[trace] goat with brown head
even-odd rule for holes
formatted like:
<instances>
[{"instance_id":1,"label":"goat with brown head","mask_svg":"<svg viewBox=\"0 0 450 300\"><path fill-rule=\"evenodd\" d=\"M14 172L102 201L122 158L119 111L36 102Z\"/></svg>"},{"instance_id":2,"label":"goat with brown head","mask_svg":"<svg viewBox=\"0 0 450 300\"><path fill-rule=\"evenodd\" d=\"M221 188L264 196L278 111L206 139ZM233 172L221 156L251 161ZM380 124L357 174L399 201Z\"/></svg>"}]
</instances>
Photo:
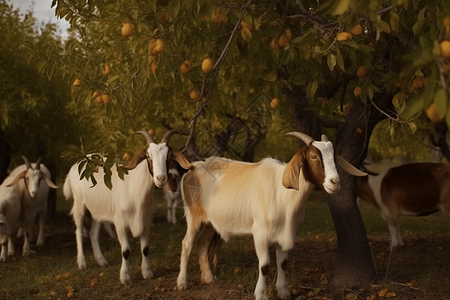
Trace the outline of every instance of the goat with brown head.
<instances>
[{"instance_id":1,"label":"goat with brown head","mask_svg":"<svg viewBox=\"0 0 450 300\"><path fill-rule=\"evenodd\" d=\"M170 174L168 172L170 159L173 159L179 163L182 168L189 169L193 166L191 164L184 156L184 155L169 146L169 139L175 134L179 134L180 132L176 130L169 130L163 137L160 143L156 143L151 135L145 131L138 131L134 134L141 134L147 139L147 147L140 152L134 157L130 161L127 165L121 167L128 170L134 169L142 160L147 160L149 169L155 184L158 188L162 188L170 178L169 179Z\"/></svg>"}]
</instances>

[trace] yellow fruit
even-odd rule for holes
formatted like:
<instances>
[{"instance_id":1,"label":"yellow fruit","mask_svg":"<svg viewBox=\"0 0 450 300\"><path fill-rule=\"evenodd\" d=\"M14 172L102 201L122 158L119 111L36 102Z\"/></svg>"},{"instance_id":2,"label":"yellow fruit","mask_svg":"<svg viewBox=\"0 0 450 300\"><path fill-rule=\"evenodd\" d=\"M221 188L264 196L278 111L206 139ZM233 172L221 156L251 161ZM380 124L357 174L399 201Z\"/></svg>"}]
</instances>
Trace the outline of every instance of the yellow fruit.
<instances>
[{"instance_id":1,"label":"yellow fruit","mask_svg":"<svg viewBox=\"0 0 450 300\"><path fill-rule=\"evenodd\" d=\"M105 76L109 76L111 73L111 67L110 65L106 65L105 64L104 69L103 75Z\"/></svg>"},{"instance_id":2,"label":"yellow fruit","mask_svg":"<svg viewBox=\"0 0 450 300\"><path fill-rule=\"evenodd\" d=\"M123 24L121 31L123 36L127 37L132 35L133 33L133 25L129 22L127 22Z\"/></svg>"},{"instance_id":3,"label":"yellow fruit","mask_svg":"<svg viewBox=\"0 0 450 300\"><path fill-rule=\"evenodd\" d=\"M281 35L278 41L279 46L283 48L288 44L288 37L287 39L286 35L282 34L284 35Z\"/></svg>"},{"instance_id":4,"label":"yellow fruit","mask_svg":"<svg viewBox=\"0 0 450 300\"><path fill-rule=\"evenodd\" d=\"M274 109L278 107L280 104L280 102L278 98L273 98L270 103L270 107Z\"/></svg>"},{"instance_id":5,"label":"yellow fruit","mask_svg":"<svg viewBox=\"0 0 450 300\"><path fill-rule=\"evenodd\" d=\"M253 30L253 28L252 24L250 24L244 21L241 21L241 24L242 28L246 28L250 30Z\"/></svg>"},{"instance_id":6,"label":"yellow fruit","mask_svg":"<svg viewBox=\"0 0 450 300\"><path fill-rule=\"evenodd\" d=\"M361 25L357 24L359 25L354 26L350 31L351 34L354 35L358 36L359 35L362 33L362 29Z\"/></svg>"},{"instance_id":7,"label":"yellow fruit","mask_svg":"<svg viewBox=\"0 0 450 300\"><path fill-rule=\"evenodd\" d=\"M102 95L97 95L99 96L95 97L95 102L99 104L103 103Z\"/></svg>"},{"instance_id":8,"label":"yellow fruit","mask_svg":"<svg viewBox=\"0 0 450 300\"><path fill-rule=\"evenodd\" d=\"M154 60L151 65L149 75L152 76L155 72L158 67L158 65Z\"/></svg>"},{"instance_id":9,"label":"yellow fruit","mask_svg":"<svg viewBox=\"0 0 450 300\"><path fill-rule=\"evenodd\" d=\"M103 93L102 98L103 103L107 105L111 103L111 100L109 94L104 94Z\"/></svg>"},{"instance_id":10,"label":"yellow fruit","mask_svg":"<svg viewBox=\"0 0 450 300\"><path fill-rule=\"evenodd\" d=\"M200 96L197 90L192 90L190 93L190 98L193 100L197 100L199 97Z\"/></svg>"},{"instance_id":11,"label":"yellow fruit","mask_svg":"<svg viewBox=\"0 0 450 300\"><path fill-rule=\"evenodd\" d=\"M94 91L92 94L92 98L94 98L94 99L98 97L99 96L99 92L98 91Z\"/></svg>"},{"instance_id":12,"label":"yellow fruit","mask_svg":"<svg viewBox=\"0 0 450 300\"><path fill-rule=\"evenodd\" d=\"M337 35L337 40L340 41L350 39L352 39L352 34L348 32L342 32Z\"/></svg>"},{"instance_id":13,"label":"yellow fruit","mask_svg":"<svg viewBox=\"0 0 450 300\"><path fill-rule=\"evenodd\" d=\"M164 51L165 48L164 43L161 39L156 39L158 40L152 40L149 45L148 51L151 56L156 56Z\"/></svg>"},{"instance_id":14,"label":"yellow fruit","mask_svg":"<svg viewBox=\"0 0 450 300\"><path fill-rule=\"evenodd\" d=\"M202 65L202 71L207 74L211 72L213 68L213 61L209 58L207 58L203 60Z\"/></svg>"},{"instance_id":15,"label":"yellow fruit","mask_svg":"<svg viewBox=\"0 0 450 300\"><path fill-rule=\"evenodd\" d=\"M190 67L189 64L187 64L186 62L182 64L179 69L181 74L185 74L189 72Z\"/></svg>"},{"instance_id":16,"label":"yellow fruit","mask_svg":"<svg viewBox=\"0 0 450 300\"><path fill-rule=\"evenodd\" d=\"M440 56L447 59L448 58L450 58L450 41L446 40L440 42L439 46L440 52Z\"/></svg>"},{"instance_id":17,"label":"yellow fruit","mask_svg":"<svg viewBox=\"0 0 450 300\"><path fill-rule=\"evenodd\" d=\"M445 27L449 27L450 25L450 16L446 16L443 20L443 24Z\"/></svg>"},{"instance_id":18,"label":"yellow fruit","mask_svg":"<svg viewBox=\"0 0 450 300\"><path fill-rule=\"evenodd\" d=\"M412 85L415 89L419 89L423 87L424 85L424 80L423 76L416 76L413 81L412 84Z\"/></svg>"},{"instance_id":19,"label":"yellow fruit","mask_svg":"<svg viewBox=\"0 0 450 300\"><path fill-rule=\"evenodd\" d=\"M130 159L130 155L128 153L124 153L123 158L123 160L128 161Z\"/></svg>"},{"instance_id":20,"label":"yellow fruit","mask_svg":"<svg viewBox=\"0 0 450 300\"><path fill-rule=\"evenodd\" d=\"M272 50L274 50L278 49L279 45L279 44L276 39L274 39L270 42L270 46Z\"/></svg>"},{"instance_id":21,"label":"yellow fruit","mask_svg":"<svg viewBox=\"0 0 450 300\"><path fill-rule=\"evenodd\" d=\"M354 95L357 97L360 95L362 90L361 87L357 86L356 86L354 90Z\"/></svg>"},{"instance_id":22,"label":"yellow fruit","mask_svg":"<svg viewBox=\"0 0 450 300\"><path fill-rule=\"evenodd\" d=\"M290 29L288 29L285 31L285 35L287 38L289 42L292 38L292 34Z\"/></svg>"},{"instance_id":23,"label":"yellow fruit","mask_svg":"<svg viewBox=\"0 0 450 300\"><path fill-rule=\"evenodd\" d=\"M428 108L426 112L427 115L429 119L433 122L439 122L440 120L439 114L438 113L437 108L435 104L431 104Z\"/></svg>"},{"instance_id":24,"label":"yellow fruit","mask_svg":"<svg viewBox=\"0 0 450 300\"><path fill-rule=\"evenodd\" d=\"M73 86L80 86L81 84L81 80L79 79L75 79L73 83Z\"/></svg>"},{"instance_id":25,"label":"yellow fruit","mask_svg":"<svg viewBox=\"0 0 450 300\"><path fill-rule=\"evenodd\" d=\"M357 73L356 73L359 78L361 78L365 77L368 73L368 69L364 66L363 65L361 66L357 69Z\"/></svg>"},{"instance_id":26,"label":"yellow fruit","mask_svg":"<svg viewBox=\"0 0 450 300\"><path fill-rule=\"evenodd\" d=\"M152 136L156 135L155 134L155 131L153 129L149 129L151 130L148 130L148 133Z\"/></svg>"}]
</instances>

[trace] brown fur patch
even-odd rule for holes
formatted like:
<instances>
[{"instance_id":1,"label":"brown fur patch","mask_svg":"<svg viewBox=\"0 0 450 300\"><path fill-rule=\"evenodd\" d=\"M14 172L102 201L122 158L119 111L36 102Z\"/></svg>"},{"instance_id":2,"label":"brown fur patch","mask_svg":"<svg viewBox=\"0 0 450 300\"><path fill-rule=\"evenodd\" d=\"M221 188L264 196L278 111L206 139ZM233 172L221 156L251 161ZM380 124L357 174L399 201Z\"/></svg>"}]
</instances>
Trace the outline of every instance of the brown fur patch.
<instances>
[{"instance_id":1,"label":"brown fur patch","mask_svg":"<svg viewBox=\"0 0 450 300\"><path fill-rule=\"evenodd\" d=\"M305 159L305 149L307 148L303 148L298 151L292 158L286 166L284 171L283 174L282 183L285 188L298 190L299 188L299 181L300 171L304 163Z\"/></svg>"},{"instance_id":2,"label":"brown fur patch","mask_svg":"<svg viewBox=\"0 0 450 300\"><path fill-rule=\"evenodd\" d=\"M145 159L146 159L146 155L148 147L145 148L138 153L125 165L121 166L124 169L129 170L133 170L139 163Z\"/></svg>"}]
</instances>

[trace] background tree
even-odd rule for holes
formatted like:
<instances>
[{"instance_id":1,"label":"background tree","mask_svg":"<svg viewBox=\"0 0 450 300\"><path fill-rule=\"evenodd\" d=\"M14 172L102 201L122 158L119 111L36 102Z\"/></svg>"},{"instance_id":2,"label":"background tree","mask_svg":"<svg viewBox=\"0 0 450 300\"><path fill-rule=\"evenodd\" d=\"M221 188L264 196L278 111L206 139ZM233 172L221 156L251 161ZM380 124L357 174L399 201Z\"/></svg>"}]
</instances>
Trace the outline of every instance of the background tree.
<instances>
[{"instance_id":1,"label":"background tree","mask_svg":"<svg viewBox=\"0 0 450 300\"><path fill-rule=\"evenodd\" d=\"M448 122L448 66L450 54L449 27L450 3L444 0L428 1L406 0L382 1L312 1L290 0L268 1L189 1L123 0L81 3L71 0L53 0L57 15L68 20L72 27L72 37L65 44L61 55L40 60L62 67L70 76L72 87L72 100L68 106L69 111L78 117L78 122L91 128L87 141L91 147L71 148L64 156L82 160L88 150L96 150L108 157L106 168L119 160L125 152L134 153L142 142L131 134L138 129L153 129L157 137L170 127L191 130L188 141L195 141L198 149L205 149L211 141L203 137L217 134L236 117L246 121L254 133L259 125L265 138L256 149L258 154L274 153L286 160L297 148L293 141L281 139L280 135L294 126L318 139L323 131L334 139L337 152L356 166L360 167L367 154L370 137L377 123L388 118L389 126L385 138L394 140L400 136L431 128L422 111L434 122L444 119ZM375 280L375 272L363 223L356 205L354 178L342 173L342 192L329 197L329 205L338 236L339 258L334 282L339 285L354 282L367 283ZM179 137L173 144L181 149L187 140ZM269 104L275 96L280 102L279 106ZM268 112L276 112L273 118L265 118ZM256 115L265 122L254 122ZM90 163L103 164L98 160Z\"/></svg>"},{"instance_id":2,"label":"background tree","mask_svg":"<svg viewBox=\"0 0 450 300\"><path fill-rule=\"evenodd\" d=\"M77 143L79 134L76 124L67 112L65 106L70 100L70 90L62 78L63 73L60 67L50 63L48 59L60 55L61 41L55 36L56 28L54 24L43 24L39 27L31 12L24 15L3 0L0 3L0 38L2 42L0 46L0 182L6 177L9 167L14 167L24 163L20 156L24 155L31 161L36 161L40 155L44 158L43 162L52 171L52 176L63 175L69 162L60 159L61 152L71 143ZM56 192L53 192L50 204L50 215L55 209ZM44 52L46 61L38 61L32 58L38 57ZM29 45L37 46L37 52L30 50Z\"/></svg>"}]
</instances>

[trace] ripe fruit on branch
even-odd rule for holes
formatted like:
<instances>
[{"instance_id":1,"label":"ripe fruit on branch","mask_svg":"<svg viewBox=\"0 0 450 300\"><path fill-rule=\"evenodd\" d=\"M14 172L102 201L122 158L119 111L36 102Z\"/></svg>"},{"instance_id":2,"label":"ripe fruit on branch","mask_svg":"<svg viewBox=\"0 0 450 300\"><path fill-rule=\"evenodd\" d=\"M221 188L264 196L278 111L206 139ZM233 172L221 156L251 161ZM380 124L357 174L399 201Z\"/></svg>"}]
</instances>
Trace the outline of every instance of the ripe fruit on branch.
<instances>
[{"instance_id":1,"label":"ripe fruit on branch","mask_svg":"<svg viewBox=\"0 0 450 300\"><path fill-rule=\"evenodd\" d=\"M103 103L107 105L111 103L111 100L109 94L104 94L103 93L102 98Z\"/></svg>"},{"instance_id":2,"label":"ripe fruit on branch","mask_svg":"<svg viewBox=\"0 0 450 300\"><path fill-rule=\"evenodd\" d=\"M350 31L351 34L357 36L361 34L363 30L362 29L361 25L357 24L359 25L354 26Z\"/></svg>"},{"instance_id":3,"label":"ripe fruit on branch","mask_svg":"<svg viewBox=\"0 0 450 300\"><path fill-rule=\"evenodd\" d=\"M361 78L365 77L368 73L368 69L363 65L361 66L357 69L357 75L360 79Z\"/></svg>"},{"instance_id":4,"label":"ripe fruit on branch","mask_svg":"<svg viewBox=\"0 0 450 300\"><path fill-rule=\"evenodd\" d=\"M104 70L103 75L105 76L109 76L111 73L111 66L107 64L104 66Z\"/></svg>"},{"instance_id":5,"label":"ripe fruit on branch","mask_svg":"<svg viewBox=\"0 0 450 300\"><path fill-rule=\"evenodd\" d=\"M77 78L77 79L74 80L73 85L74 86L80 86L81 84L81 80Z\"/></svg>"},{"instance_id":6,"label":"ripe fruit on branch","mask_svg":"<svg viewBox=\"0 0 450 300\"><path fill-rule=\"evenodd\" d=\"M131 36L133 33L133 25L129 22L127 22L123 24L121 31L122 35L125 37Z\"/></svg>"},{"instance_id":7,"label":"ripe fruit on branch","mask_svg":"<svg viewBox=\"0 0 450 300\"><path fill-rule=\"evenodd\" d=\"M274 109L276 109L280 104L280 102L278 98L273 98L270 103L270 107Z\"/></svg>"},{"instance_id":8,"label":"ripe fruit on branch","mask_svg":"<svg viewBox=\"0 0 450 300\"><path fill-rule=\"evenodd\" d=\"M193 100L197 100L199 97L200 96L197 90L192 90L190 93L190 98Z\"/></svg>"},{"instance_id":9,"label":"ripe fruit on branch","mask_svg":"<svg viewBox=\"0 0 450 300\"><path fill-rule=\"evenodd\" d=\"M241 24L242 28L246 28L250 30L253 30L253 25L244 21L241 21Z\"/></svg>"},{"instance_id":10,"label":"ripe fruit on branch","mask_svg":"<svg viewBox=\"0 0 450 300\"><path fill-rule=\"evenodd\" d=\"M213 61L209 58L207 58L203 60L202 65L202 71L207 74L211 72L213 68Z\"/></svg>"},{"instance_id":11,"label":"ripe fruit on branch","mask_svg":"<svg viewBox=\"0 0 450 300\"><path fill-rule=\"evenodd\" d=\"M156 56L164 51L165 48L164 43L161 39L156 39L158 40L152 40L149 45L148 51L151 56Z\"/></svg>"},{"instance_id":12,"label":"ripe fruit on branch","mask_svg":"<svg viewBox=\"0 0 450 300\"><path fill-rule=\"evenodd\" d=\"M283 34L283 36L282 34L278 40L278 43L280 47L284 48L288 43L289 42L287 37L285 37L287 36Z\"/></svg>"},{"instance_id":13,"label":"ripe fruit on branch","mask_svg":"<svg viewBox=\"0 0 450 300\"><path fill-rule=\"evenodd\" d=\"M190 66L190 61L186 60L188 61L186 61L181 65L179 69L181 74L185 74L189 72Z\"/></svg>"},{"instance_id":14,"label":"ripe fruit on branch","mask_svg":"<svg viewBox=\"0 0 450 300\"><path fill-rule=\"evenodd\" d=\"M352 39L352 34L349 32L341 32L338 34L336 39L339 41L341 41L345 40Z\"/></svg>"},{"instance_id":15,"label":"ripe fruit on branch","mask_svg":"<svg viewBox=\"0 0 450 300\"><path fill-rule=\"evenodd\" d=\"M361 87L357 86L356 86L354 90L354 94L356 97L360 96L362 89Z\"/></svg>"},{"instance_id":16,"label":"ripe fruit on branch","mask_svg":"<svg viewBox=\"0 0 450 300\"><path fill-rule=\"evenodd\" d=\"M446 59L450 58L450 42L449 40L445 40L441 42L440 41L439 47L440 51L440 55L442 58L446 58Z\"/></svg>"},{"instance_id":17,"label":"ripe fruit on branch","mask_svg":"<svg viewBox=\"0 0 450 300\"><path fill-rule=\"evenodd\" d=\"M426 113L429 119L433 122L439 122L441 120L438 113L437 107L434 103L430 105L427 110Z\"/></svg>"}]
</instances>

